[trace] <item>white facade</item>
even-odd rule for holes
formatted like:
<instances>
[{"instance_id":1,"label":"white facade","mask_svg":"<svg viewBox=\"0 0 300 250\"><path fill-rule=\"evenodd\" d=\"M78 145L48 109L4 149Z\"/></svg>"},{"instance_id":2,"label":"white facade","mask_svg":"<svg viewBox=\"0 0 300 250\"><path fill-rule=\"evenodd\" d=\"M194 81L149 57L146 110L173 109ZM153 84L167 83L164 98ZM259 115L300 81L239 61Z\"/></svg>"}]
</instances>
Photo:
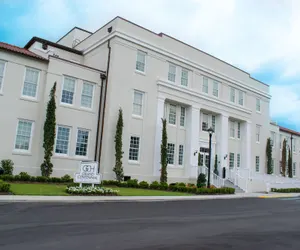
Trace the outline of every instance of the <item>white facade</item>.
<instances>
[{"instance_id":1,"label":"white facade","mask_svg":"<svg viewBox=\"0 0 300 250\"><path fill-rule=\"evenodd\" d=\"M5 64L2 96L0 96L0 109L7 117L1 132L7 143L0 150L0 159L9 158L15 161L17 172L24 171L38 175L43 156L42 137L45 107L51 87L57 80L57 124L62 126L59 132L68 133L62 128L69 128L68 150L63 154L55 152L53 157L54 169L53 175L73 174L77 169L79 159L100 160L100 171L106 179L114 179L114 138L119 107L123 110L124 127L123 134L123 163L125 175L142 180L150 181L159 179L160 167L161 118L166 118L168 137L168 182L178 181L191 182L196 180L199 171L198 164L198 153L200 153L199 163L204 167L208 160L208 137L207 128L213 127L215 131L212 137L212 169L216 154L218 158L218 169L220 174L225 166L228 178L238 186L242 186L237 179L266 173L266 143L271 131L279 132L279 128L270 124L269 107L270 101L269 86L254 79L247 73L208 54L164 34L156 34L124 19L118 17L113 20L92 34L75 28L55 44L51 43L43 50L43 40L34 40L25 45L29 50L49 60L44 62L18 56L0 49L0 58ZM30 142L32 146L28 152L16 153L14 148L18 119L34 121ZM25 66L31 66L39 70L38 91L37 99L27 101L21 95ZM83 157L76 156L77 135L80 128L89 132L88 139L87 154ZM92 107L87 109L82 107L82 88L86 81L93 86ZM61 103L65 83L69 92L69 85L73 86L74 98L71 104ZM98 116L99 107L101 122L104 118L103 134L99 128L101 138L98 145L95 138L99 127ZM107 82L102 89L100 75L107 71ZM300 165L300 159L295 157L296 165ZM13 112L7 112L6 106L10 107ZM97 151L95 156L96 144L101 153ZM274 145L274 156L278 154ZM298 178L300 173L296 171ZM274 159L276 163L280 160Z\"/></svg>"}]
</instances>

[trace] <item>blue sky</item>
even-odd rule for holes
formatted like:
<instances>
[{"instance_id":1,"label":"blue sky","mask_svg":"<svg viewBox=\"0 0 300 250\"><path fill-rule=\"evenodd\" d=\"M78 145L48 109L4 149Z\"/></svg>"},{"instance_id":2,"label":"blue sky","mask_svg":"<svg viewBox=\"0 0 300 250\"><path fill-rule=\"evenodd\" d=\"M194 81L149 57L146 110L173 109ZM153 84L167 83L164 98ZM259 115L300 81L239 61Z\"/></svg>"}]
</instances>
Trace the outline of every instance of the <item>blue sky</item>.
<instances>
[{"instance_id":1,"label":"blue sky","mask_svg":"<svg viewBox=\"0 0 300 250\"><path fill-rule=\"evenodd\" d=\"M300 1L296 0L225 0L116 0L23 0L0 0L0 41L22 46L33 36L36 36L55 41L75 26L94 31L113 18L118 15L141 25L156 32L164 32L237 66L248 72L254 77L270 85L270 93L272 97L270 108L270 113L273 120L286 127L300 131L300 31Z\"/></svg>"}]
</instances>

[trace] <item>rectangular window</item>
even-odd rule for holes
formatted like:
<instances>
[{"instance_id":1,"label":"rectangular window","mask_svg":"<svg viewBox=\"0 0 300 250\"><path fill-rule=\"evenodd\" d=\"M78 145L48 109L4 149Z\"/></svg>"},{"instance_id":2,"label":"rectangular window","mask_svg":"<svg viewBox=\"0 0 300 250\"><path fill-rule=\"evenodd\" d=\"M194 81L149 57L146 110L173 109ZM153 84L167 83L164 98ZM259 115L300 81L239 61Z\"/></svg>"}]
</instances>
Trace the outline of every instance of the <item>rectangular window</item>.
<instances>
[{"instance_id":1,"label":"rectangular window","mask_svg":"<svg viewBox=\"0 0 300 250\"><path fill-rule=\"evenodd\" d=\"M35 98L37 97L37 88L39 75L39 71L31 68L26 68L25 78L23 87L22 96L25 96Z\"/></svg>"},{"instance_id":2,"label":"rectangular window","mask_svg":"<svg viewBox=\"0 0 300 250\"><path fill-rule=\"evenodd\" d=\"M229 158L229 168L233 169L234 167L234 153L230 153Z\"/></svg>"},{"instance_id":3,"label":"rectangular window","mask_svg":"<svg viewBox=\"0 0 300 250\"><path fill-rule=\"evenodd\" d=\"M240 122L238 122L237 125L237 138L240 139L241 137L241 133Z\"/></svg>"},{"instance_id":4,"label":"rectangular window","mask_svg":"<svg viewBox=\"0 0 300 250\"><path fill-rule=\"evenodd\" d=\"M2 92L3 83L4 79L3 81L4 78L5 61L4 63L4 61L0 61L0 92Z\"/></svg>"},{"instance_id":5,"label":"rectangular window","mask_svg":"<svg viewBox=\"0 0 300 250\"><path fill-rule=\"evenodd\" d=\"M175 148L175 144L171 143L168 143L167 148L167 160L168 164L174 165L174 158Z\"/></svg>"},{"instance_id":6,"label":"rectangular window","mask_svg":"<svg viewBox=\"0 0 300 250\"><path fill-rule=\"evenodd\" d=\"M238 169L240 166L240 162L241 158L240 160L240 154L238 152L237 157L237 165Z\"/></svg>"},{"instance_id":7,"label":"rectangular window","mask_svg":"<svg viewBox=\"0 0 300 250\"><path fill-rule=\"evenodd\" d=\"M271 132L271 139L270 137L271 146L274 147L275 143L275 132Z\"/></svg>"},{"instance_id":8,"label":"rectangular window","mask_svg":"<svg viewBox=\"0 0 300 250\"><path fill-rule=\"evenodd\" d=\"M142 92L134 90L136 91L134 91L133 106L133 115L142 116L143 112L143 96L144 94Z\"/></svg>"},{"instance_id":9,"label":"rectangular window","mask_svg":"<svg viewBox=\"0 0 300 250\"><path fill-rule=\"evenodd\" d=\"M230 101L234 103L235 103L235 89L231 87L230 90Z\"/></svg>"},{"instance_id":10,"label":"rectangular window","mask_svg":"<svg viewBox=\"0 0 300 250\"><path fill-rule=\"evenodd\" d=\"M19 120L18 123L16 138L15 143L15 148L16 150L20 150L29 151L30 149L31 140L32 134L33 122L31 121L23 120Z\"/></svg>"},{"instance_id":11,"label":"rectangular window","mask_svg":"<svg viewBox=\"0 0 300 250\"><path fill-rule=\"evenodd\" d=\"M256 156L256 160L255 163L256 169L255 167L257 173L258 172L260 171L260 160L259 156Z\"/></svg>"},{"instance_id":12,"label":"rectangular window","mask_svg":"<svg viewBox=\"0 0 300 250\"><path fill-rule=\"evenodd\" d=\"M231 138L235 138L235 123L232 121L230 121L230 136Z\"/></svg>"},{"instance_id":13,"label":"rectangular window","mask_svg":"<svg viewBox=\"0 0 300 250\"><path fill-rule=\"evenodd\" d=\"M217 97L218 97L218 92L219 94L218 87L219 85L217 81L213 81L213 95Z\"/></svg>"},{"instance_id":14,"label":"rectangular window","mask_svg":"<svg viewBox=\"0 0 300 250\"><path fill-rule=\"evenodd\" d=\"M169 124L176 125L176 105L170 104L169 109Z\"/></svg>"},{"instance_id":15,"label":"rectangular window","mask_svg":"<svg viewBox=\"0 0 300 250\"><path fill-rule=\"evenodd\" d=\"M207 93L208 93L208 78L207 77L203 77L203 81L202 92Z\"/></svg>"},{"instance_id":16,"label":"rectangular window","mask_svg":"<svg viewBox=\"0 0 300 250\"><path fill-rule=\"evenodd\" d=\"M89 135L89 131L87 130L78 129L77 133L77 137L76 148L75 155L80 156L87 156L88 143Z\"/></svg>"},{"instance_id":17,"label":"rectangular window","mask_svg":"<svg viewBox=\"0 0 300 250\"><path fill-rule=\"evenodd\" d=\"M63 87L62 92L61 102L63 103L72 105L74 100L75 84L76 79L74 78L68 77L64 77Z\"/></svg>"},{"instance_id":18,"label":"rectangular window","mask_svg":"<svg viewBox=\"0 0 300 250\"><path fill-rule=\"evenodd\" d=\"M295 178L296 174L296 162L294 162L292 168L292 174Z\"/></svg>"},{"instance_id":19,"label":"rectangular window","mask_svg":"<svg viewBox=\"0 0 300 250\"><path fill-rule=\"evenodd\" d=\"M175 82L176 76L176 66L172 64L169 64L168 80L172 82Z\"/></svg>"},{"instance_id":20,"label":"rectangular window","mask_svg":"<svg viewBox=\"0 0 300 250\"><path fill-rule=\"evenodd\" d=\"M256 142L260 142L260 125L256 125Z\"/></svg>"},{"instance_id":21,"label":"rectangular window","mask_svg":"<svg viewBox=\"0 0 300 250\"><path fill-rule=\"evenodd\" d=\"M70 129L69 127L59 126L58 125L56 137L56 142L55 153L60 154L62 154L67 155L68 153L69 145Z\"/></svg>"},{"instance_id":22,"label":"rectangular window","mask_svg":"<svg viewBox=\"0 0 300 250\"><path fill-rule=\"evenodd\" d=\"M139 159L139 152L140 142L140 138L136 136L131 136L130 140L129 155L129 160L134 161L138 161Z\"/></svg>"},{"instance_id":23,"label":"rectangular window","mask_svg":"<svg viewBox=\"0 0 300 250\"><path fill-rule=\"evenodd\" d=\"M244 104L244 93L241 91L237 92L239 93L239 102L238 100L239 105L243 106Z\"/></svg>"},{"instance_id":24,"label":"rectangular window","mask_svg":"<svg viewBox=\"0 0 300 250\"><path fill-rule=\"evenodd\" d=\"M183 127L185 126L185 109L186 111L185 107L181 107L180 120L180 126Z\"/></svg>"},{"instance_id":25,"label":"rectangular window","mask_svg":"<svg viewBox=\"0 0 300 250\"><path fill-rule=\"evenodd\" d=\"M181 76L181 85L184 86L188 86L188 70L184 69L182 69Z\"/></svg>"},{"instance_id":26,"label":"rectangular window","mask_svg":"<svg viewBox=\"0 0 300 250\"><path fill-rule=\"evenodd\" d=\"M146 57L146 53L141 51L137 51L136 66L136 70L143 72L145 72L145 65Z\"/></svg>"},{"instance_id":27,"label":"rectangular window","mask_svg":"<svg viewBox=\"0 0 300 250\"><path fill-rule=\"evenodd\" d=\"M256 111L260 112L261 110L261 104L260 99L257 98L256 101Z\"/></svg>"},{"instance_id":28,"label":"rectangular window","mask_svg":"<svg viewBox=\"0 0 300 250\"><path fill-rule=\"evenodd\" d=\"M207 131L208 129L208 114L204 114L203 112L202 117L202 131Z\"/></svg>"},{"instance_id":29,"label":"rectangular window","mask_svg":"<svg viewBox=\"0 0 300 250\"><path fill-rule=\"evenodd\" d=\"M86 82L84 82L83 85L82 93L81 98L81 106L87 108L92 108L93 97L94 85Z\"/></svg>"},{"instance_id":30,"label":"rectangular window","mask_svg":"<svg viewBox=\"0 0 300 250\"><path fill-rule=\"evenodd\" d=\"M216 118L213 114L212 116L212 128L215 132L216 130Z\"/></svg>"},{"instance_id":31,"label":"rectangular window","mask_svg":"<svg viewBox=\"0 0 300 250\"><path fill-rule=\"evenodd\" d=\"M293 152L296 152L296 141L297 143L296 139L294 139L293 144Z\"/></svg>"},{"instance_id":32,"label":"rectangular window","mask_svg":"<svg viewBox=\"0 0 300 250\"><path fill-rule=\"evenodd\" d=\"M178 160L178 165L181 165L179 166L183 165L183 160L184 150L184 146L183 145L179 145L179 149Z\"/></svg>"}]
</instances>

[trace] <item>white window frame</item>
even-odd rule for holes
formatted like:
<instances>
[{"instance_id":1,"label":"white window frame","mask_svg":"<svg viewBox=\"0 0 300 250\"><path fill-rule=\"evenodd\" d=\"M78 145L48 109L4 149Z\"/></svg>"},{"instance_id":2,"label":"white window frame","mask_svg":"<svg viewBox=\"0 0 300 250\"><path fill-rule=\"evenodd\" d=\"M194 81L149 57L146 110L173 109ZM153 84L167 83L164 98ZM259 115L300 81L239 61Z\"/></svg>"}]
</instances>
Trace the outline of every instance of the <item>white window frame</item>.
<instances>
[{"instance_id":1,"label":"white window frame","mask_svg":"<svg viewBox=\"0 0 300 250\"><path fill-rule=\"evenodd\" d=\"M131 134L129 138L129 142L128 155L128 161L131 162L139 163L140 162L140 158L141 152L140 154L141 146L141 137L137 135L133 134ZM130 159L130 154L132 149L136 150L136 148L132 147L131 146L131 139L134 138L138 138L138 142L139 142L137 150L138 150L137 159Z\"/></svg>"},{"instance_id":2,"label":"white window frame","mask_svg":"<svg viewBox=\"0 0 300 250\"><path fill-rule=\"evenodd\" d=\"M237 168L240 168L241 158L241 157L240 153L237 153Z\"/></svg>"},{"instance_id":3,"label":"white window frame","mask_svg":"<svg viewBox=\"0 0 300 250\"><path fill-rule=\"evenodd\" d=\"M257 123L256 128L256 143L260 143L260 135L261 125L258 125Z\"/></svg>"},{"instance_id":4,"label":"white window frame","mask_svg":"<svg viewBox=\"0 0 300 250\"><path fill-rule=\"evenodd\" d=\"M205 113L202 113L202 121L201 123L202 131L207 131L209 128L209 115ZM204 124L206 124L206 129L204 125ZM208 119L203 119L206 118Z\"/></svg>"},{"instance_id":5,"label":"white window frame","mask_svg":"<svg viewBox=\"0 0 300 250\"><path fill-rule=\"evenodd\" d=\"M215 80L213 82L213 96L218 97L219 97L219 82Z\"/></svg>"},{"instance_id":6,"label":"white window frame","mask_svg":"<svg viewBox=\"0 0 300 250\"><path fill-rule=\"evenodd\" d=\"M237 139L241 139L241 123L239 122L237 122Z\"/></svg>"},{"instance_id":7,"label":"white window frame","mask_svg":"<svg viewBox=\"0 0 300 250\"><path fill-rule=\"evenodd\" d=\"M235 158L235 154L231 152L229 154L229 167L230 169L234 169Z\"/></svg>"},{"instance_id":8,"label":"white window frame","mask_svg":"<svg viewBox=\"0 0 300 250\"><path fill-rule=\"evenodd\" d=\"M133 117L137 117L142 118L144 113L144 94L145 96L144 92L138 90L134 90L133 92L132 109L132 115ZM136 94L140 94L141 96L141 105L140 103L136 103L135 96ZM139 114L135 113L135 108L133 107L138 106L141 108L141 113Z\"/></svg>"},{"instance_id":9,"label":"white window frame","mask_svg":"<svg viewBox=\"0 0 300 250\"><path fill-rule=\"evenodd\" d=\"M173 159L173 163L169 163L169 162L168 160L168 165L170 166L174 166L176 157L175 154L176 148L176 144L171 142L168 142L167 145L167 161L169 158L169 145L173 145L173 157L172 157Z\"/></svg>"},{"instance_id":10,"label":"white window frame","mask_svg":"<svg viewBox=\"0 0 300 250\"><path fill-rule=\"evenodd\" d=\"M203 76L203 79L202 92L208 94L208 78L205 76Z\"/></svg>"},{"instance_id":11,"label":"white window frame","mask_svg":"<svg viewBox=\"0 0 300 250\"><path fill-rule=\"evenodd\" d=\"M185 107L181 106L180 109L180 127L184 128L185 127L186 109Z\"/></svg>"},{"instance_id":12,"label":"white window frame","mask_svg":"<svg viewBox=\"0 0 300 250\"><path fill-rule=\"evenodd\" d=\"M60 104L63 105L69 106L73 106L75 105L76 95L77 80L78 80L77 78L65 75L63 77L63 82L61 92ZM64 88L65 84L65 79L68 78L74 80L74 90L73 95L72 104L68 103L62 101Z\"/></svg>"},{"instance_id":13,"label":"white window frame","mask_svg":"<svg viewBox=\"0 0 300 250\"><path fill-rule=\"evenodd\" d=\"M135 69L137 72L141 72L141 73L145 74L146 70L146 61L147 53L143 51L139 50L137 52L136 60L136 64ZM143 71L139 69L138 68L138 63L141 63L143 65L144 69ZM144 62L138 61L139 55L143 56L144 58Z\"/></svg>"},{"instance_id":14,"label":"white window frame","mask_svg":"<svg viewBox=\"0 0 300 250\"><path fill-rule=\"evenodd\" d=\"M255 158L255 170L256 172L260 172L260 158L261 157L257 156Z\"/></svg>"},{"instance_id":15,"label":"white window frame","mask_svg":"<svg viewBox=\"0 0 300 250\"><path fill-rule=\"evenodd\" d=\"M72 128L70 126L60 125L58 124L56 127L55 145L54 146L54 154L58 156L67 156L69 155L71 142ZM68 145L68 149L66 154L64 153L56 153L57 140L58 134L58 129L59 127L68 128L69 130Z\"/></svg>"},{"instance_id":16,"label":"white window frame","mask_svg":"<svg viewBox=\"0 0 300 250\"><path fill-rule=\"evenodd\" d=\"M84 158L88 158L89 147L90 135L90 133L91 135L90 130L82 128L77 128L76 138L75 151L75 156L77 157ZM78 136L79 130L81 131L88 132L88 138L86 150L86 155L77 155L76 152L78 150L76 150L78 142Z\"/></svg>"},{"instance_id":17,"label":"white window frame","mask_svg":"<svg viewBox=\"0 0 300 250\"><path fill-rule=\"evenodd\" d=\"M28 99L37 100L38 96L39 87L40 77L40 72L41 70L34 68L25 66L25 70L24 74L22 87L21 92L21 97L24 98ZM25 95L23 93L25 85L26 76L27 74L27 70L31 70L37 72L38 74L36 85L36 89L35 96L31 96ZM34 84L33 82L29 82L29 83Z\"/></svg>"},{"instance_id":18,"label":"white window frame","mask_svg":"<svg viewBox=\"0 0 300 250\"><path fill-rule=\"evenodd\" d=\"M3 71L1 76L0 74L1 79L0 77L0 94L4 93L3 92L3 90L5 75L7 62L2 60L0 60L0 64L1 64L5 65L3 67Z\"/></svg>"},{"instance_id":19,"label":"white window frame","mask_svg":"<svg viewBox=\"0 0 300 250\"><path fill-rule=\"evenodd\" d=\"M256 112L261 113L261 100L258 98L256 98Z\"/></svg>"},{"instance_id":20,"label":"white window frame","mask_svg":"<svg viewBox=\"0 0 300 250\"><path fill-rule=\"evenodd\" d=\"M235 122L233 121L229 121L229 132L230 138L234 139L235 137Z\"/></svg>"},{"instance_id":21,"label":"white window frame","mask_svg":"<svg viewBox=\"0 0 300 250\"><path fill-rule=\"evenodd\" d=\"M24 119L21 118L17 120L17 123L15 137L13 149L14 152L19 152L30 153L32 148L32 140L33 142L32 138L33 138L35 122L31 120L25 119ZM20 121L25 122L30 122L31 124L31 128L29 142L29 146L27 150L25 149L17 149L16 146L17 139L19 127L19 123Z\"/></svg>"},{"instance_id":22,"label":"white window frame","mask_svg":"<svg viewBox=\"0 0 300 250\"><path fill-rule=\"evenodd\" d=\"M238 103L239 105L244 106L244 92L240 90L238 92L238 98L239 96Z\"/></svg>"},{"instance_id":23,"label":"white window frame","mask_svg":"<svg viewBox=\"0 0 300 250\"><path fill-rule=\"evenodd\" d=\"M189 71L186 69L182 68L181 71L181 86L188 87L189 77ZM184 71L186 74L186 79L184 76ZM183 83L186 81L186 84Z\"/></svg>"},{"instance_id":24,"label":"white window frame","mask_svg":"<svg viewBox=\"0 0 300 250\"><path fill-rule=\"evenodd\" d=\"M87 81L83 81L81 94L81 98L80 102L81 108L86 109L92 110L93 108L94 98L94 94L95 84L92 83ZM92 86L92 90L91 103L91 107L86 107L82 105L82 102L83 96L87 96L88 95L84 95L83 92L85 84L88 85ZM88 97L90 97L89 95Z\"/></svg>"},{"instance_id":25,"label":"white window frame","mask_svg":"<svg viewBox=\"0 0 300 250\"><path fill-rule=\"evenodd\" d=\"M184 164L184 145L182 144L180 144L178 148L178 164L179 166L183 166ZM182 147L182 151L181 149Z\"/></svg>"},{"instance_id":26,"label":"white window frame","mask_svg":"<svg viewBox=\"0 0 300 250\"><path fill-rule=\"evenodd\" d=\"M230 87L230 102L235 103L235 89L232 87Z\"/></svg>"},{"instance_id":27,"label":"white window frame","mask_svg":"<svg viewBox=\"0 0 300 250\"><path fill-rule=\"evenodd\" d=\"M168 124L174 126L176 126L177 120L177 106L174 104L169 104L169 108L168 111L169 109L168 116ZM172 123L170 122L171 118L171 115L174 119L174 123ZM174 107L175 112L174 114L172 110L172 114L171 111Z\"/></svg>"},{"instance_id":28,"label":"white window frame","mask_svg":"<svg viewBox=\"0 0 300 250\"><path fill-rule=\"evenodd\" d=\"M168 81L172 83L175 83L176 81L176 72L177 68L176 65L175 65L171 63L169 63L168 76ZM172 78L170 77L173 77L174 75L174 81L170 79ZM174 69L174 72L171 72L171 69Z\"/></svg>"}]
</instances>

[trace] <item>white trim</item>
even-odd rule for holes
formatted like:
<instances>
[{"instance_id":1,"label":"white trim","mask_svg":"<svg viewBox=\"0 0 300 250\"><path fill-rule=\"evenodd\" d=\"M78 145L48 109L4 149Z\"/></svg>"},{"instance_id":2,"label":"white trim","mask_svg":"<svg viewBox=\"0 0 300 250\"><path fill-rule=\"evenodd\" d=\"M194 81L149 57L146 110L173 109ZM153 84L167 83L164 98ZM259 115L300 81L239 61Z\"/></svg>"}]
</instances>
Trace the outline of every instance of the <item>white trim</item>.
<instances>
[{"instance_id":1,"label":"white trim","mask_svg":"<svg viewBox=\"0 0 300 250\"><path fill-rule=\"evenodd\" d=\"M89 155L89 147L90 141L91 129L86 129L81 127L77 127L76 134L75 146L74 155L75 158L83 159L87 159ZM86 156L80 155L76 155L76 151L78 136L78 132L79 130L83 131L87 131L88 133L88 139L87 143Z\"/></svg>"},{"instance_id":2,"label":"white trim","mask_svg":"<svg viewBox=\"0 0 300 250\"><path fill-rule=\"evenodd\" d=\"M62 83L61 91L60 100L60 105L65 106L75 106L76 96L76 92L77 88L76 87L78 79L78 78L72 76L66 75L63 74L62 77L63 78ZM64 88L65 81L65 77L70 78L75 80L74 86L74 90L72 104L67 103L63 102L62 101L63 92Z\"/></svg>"},{"instance_id":3,"label":"white trim","mask_svg":"<svg viewBox=\"0 0 300 250\"><path fill-rule=\"evenodd\" d=\"M129 140L128 155L128 162L129 164L140 165L141 149L141 136L136 134L130 134L129 136ZM130 151L131 137L135 137L139 138L138 156L138 160L133 160L129 159L130 155Z\"/></svg>"},{"instance_id":4,"label":"white trim","mask_svg":"<svg viewBox=\"0 0 300 250\"><path fill-rule=\"evenodd\" d=\"M7 64L7 61L1 60L0 59L0 63L4 63L4 67L3 72L2 81L0 87L0 95L3 95L3 91L4 83L5 76Z\"/></svg>"},{"instance_id":5,"label":"white trim","mask_svg":"<svg viewBox=\"0 0 300 250\"><path fill-rule=\"evenodd\" d=\"M143 51L139 49L137 49L136 52L136 56L135 67L135 71L138 73L142 73L140 74L146 75L146 67L147 63L146 62L147 52ZM144 71L139 71L141 70L136 69L136 64L138 61L138 55L140 51L143 55L144 53L145 58L144 67Z\"/></svg>"},{"instance_id":6,"label":"white trim","mask_svg":"<svg viewBox=\"0 0 300 250\"><path fill-rule=\"evenodd\" d=\"M145 92L135 89L133 89L132 100L132 105L131 105L132 107L131 114L133 118L141 119L141 120L143 119L144 111L144 106ZM141 111L141 115L135 114L134 113L134 108L133 108L135 103L134 102L135 92L142 94L142 98Z\"/></svg>"},{"instance_id":7,"label":"white trim","mask_svg":"<svg viewBox=\"0 0 300 250\"><path fill-rule=\"evenodd\" d=\"M32 144L35 126L35 121L30 119L17 118L17 124L16 128L15 137L13 148L13 153L16 154L22 154L31 155ZM30 122L32 123L31 128L29 144L29 146L28 150L21 149L17 149L15 148L17 137L18 129L19 125L19 121L25 121Z\"/></svg>"},{"instance_id":8,"label":"white trim","mask_svg":"<svg viewBox=\"0 0 300 250\"><path fill-rule=\"evenodd\" d=\"M61 158L66 157L70 157L70 149L71 141L72 127L67 125L56 124L56 133L54 146L54 150L53 155L63 157ZM57 138L58 132L58 127L62 127L71 129L70 130L69 132L68 145L68 149L67 154L56 153ZM73 158L75 158L74 156Z\"/></svg>"},{"instance_id":9,"label":"white trim","mask_svg":"<svg viewBox=\"0 0 300 250\"><path fill-rule=\"evenodd\" d=\"M95 85L97 84L84 80L82 80L82 87L80 99L80 108L86 110L93 110L94 106L94 98L95 88L96 90ZM82 106L82 97L84 84L92 85L92 96L91 107L86 107ZM74 94L75 96L75 91Z\"/></svg>"},{"instance_id":10,"label":"white trim","mask_svg":"<svg viewBox=\"0 0 300 250\"><path fill-rule=\"evenodd\" d=\"M23 82L21 90L21 94L20 99L26 99L36 101L38 101L39 84L40 80L41 70L39 69L24 65L26 66L24 66L25 68L23 76ZM36 85L36 90L35 97L27 96L28 95L23 95L23 92L25 84L26 75L27 69L30 69L38 72L38 76Z\"/></svg>"}]
</instances>

